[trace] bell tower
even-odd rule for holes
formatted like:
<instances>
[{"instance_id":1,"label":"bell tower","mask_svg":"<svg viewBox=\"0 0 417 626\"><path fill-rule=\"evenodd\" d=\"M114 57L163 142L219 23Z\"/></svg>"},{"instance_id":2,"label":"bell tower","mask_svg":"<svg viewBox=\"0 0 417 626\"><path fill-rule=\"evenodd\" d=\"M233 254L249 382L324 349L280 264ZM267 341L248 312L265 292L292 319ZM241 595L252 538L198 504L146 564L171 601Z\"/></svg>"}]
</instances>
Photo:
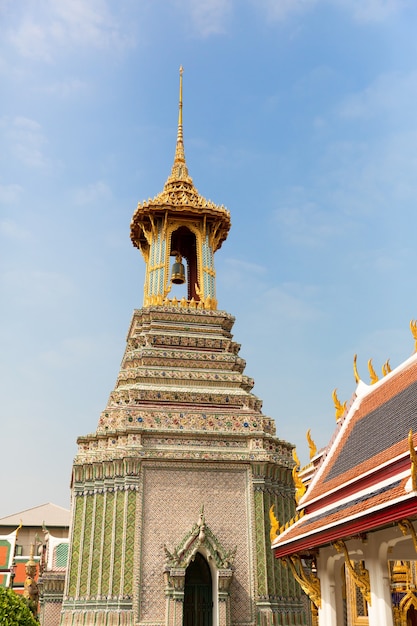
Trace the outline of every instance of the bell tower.
<instances>
[{"instance_id":1,"label":"bell tower","mask_svg":"<svg viewBox=\"0 0 417 626\"><path fill-rule=\"evenodd\" d=\"M187 283L188 296L181 304L196 308L217 309L215 280L214 253L220 248L230 229L230 214L224 206L218 206L198 193L188 172L184 152L182 111L183 105L182 91L183 71L181 66L180 72L179 109L176 149L173 166L162 192L152 199L139 203L131 221L131 241L142 252L146 265L146 272L144 292L144 306L170 304L171 283L178 284ZM170 257L176 259L170 272Z\"/></svg>"},{"instance_id":2,"label":"bell tower","mask_svg":"<svg viewBox=\"0 0 417 626\"><path fill-rule=\"evenodd\" d=\"M294 499L292 445L276 437L274 420L262 413L262 403L252 392L253 380L245 374L246 363L239 355L240 345L232 339L233 316L217 308L214 255L226 238L230 227L230 212L199 195L188 173L184 153L182 119L182 73L181 69L178 129L174 164L161 194L138 205L131 223L131 240L144 256L146 271L143 307L134 311L117 380L93 433L79 437L72 473L72 514L68 568L60 624L64 626L258 626L304 625L307 621L301 590L289 570L273 557L271 546L271 524L284 523L294 515ZM179 300L171 295L171 286L186 282L188 291Z\"/></svg>"}]
</instances>

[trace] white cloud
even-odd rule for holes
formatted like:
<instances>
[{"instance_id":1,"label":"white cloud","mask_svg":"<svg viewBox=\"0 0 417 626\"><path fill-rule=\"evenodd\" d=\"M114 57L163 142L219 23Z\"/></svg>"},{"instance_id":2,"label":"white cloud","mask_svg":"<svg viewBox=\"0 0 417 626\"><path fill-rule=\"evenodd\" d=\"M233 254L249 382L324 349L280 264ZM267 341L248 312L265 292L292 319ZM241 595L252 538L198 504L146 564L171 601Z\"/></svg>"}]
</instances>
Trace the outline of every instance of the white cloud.
<instances>
[{"instance_id":1,"label":"white cloud","mask_svg":"<svg viewBox=\"0 0 417 626\"><path fill-rule=\"evenodd\" d=\"M315 203L306 201L297 205L294 198L294 205L280 207L274 211L274 219L278 224L281 233L293 243L305 246L316 247L322 246L326 241L339 235L344 231L345 226L342 222L340 214L329 214L329 212L319 208Z\"/></svg>"},{"instance_id":2,"label":"white cloud","mask_svg":"<svg viewBox=\"0 0 417 626\"><path fill-rule=\"evenodd\" d=\"M21 228L21 227L16 221L9 219L0 220L0 235L7 239L16 241L21 240L26 240L30 235L28 231Z\"/></svg>"},{"instance_id":3,"label":"white cloud","mask_svg":"<svg viewBox=\"0 0 417 626\"><path fill-rule=\"evenodd\" d=\"M414 258L414 251L406 247L394 245L392 241L387 241L386 247L376 247L371 245L368 249L356 251L351 257L351 264L352 270L362 271L375 277L379 274L386 279L390 278L390 274L395 277L403 274L407 267L413 266Z\"/></svg>"},{"instance_id":4,"label":"white cloud","mask_svg":"<svg viewBox=\"0 0 417 626\"><path fill-rule=\"evenodd\" d=\"M131 40L123 31L115 15L111 12L109 4L104 0L67 0L58 2L54 0L28 0L25 5L25 9L17 19L17 23L8 30L7 38L19 54L24 57L53 62L57 49L69 46L85 46L101 50L105 49L114 51L132 44Z\"/></svg>"},{"instance_id":5,"label":"white cloud","mask_svg":"<svg viewBox=\"0 0 417 626\"><path fill-rule=\"evenodd\" d=\"M339 7L352 16L355 20L363 22L378 21L387 19L394 14L411 5L410 0L250 0L257 8L261 7L262 11L266 13L268 19L273 20L283 20L294 14L302 14L308 12L317 5L326 5Z\"/></svg>"},{"instance_id":6,"label":"white cloud","mask_svg":"<svg viewBox=\"0 0 417 626\"><path fill-rule=\"evenodd\" d=\"M386 20L394 14L411 5L410 0L331 0L334 2L343 6L347 11L351 13L356 20L364 22L370 22Z\"/></svg>"},{"instance_id":7,"label":"white cloud","mask_svg":"<svg viewBox=\"0 0 417 626\"><path fill-rule=\"evenodd\" d=\"M256 283L259 287L259 282L266 273L266 269L265 267L255 263L231 258L226 258L217 270L219 274L219 279L223 285L225 285L229 292L243 289L246 290L247 284L252 281Z\"/></svg>"},{"instance_id":8,"label":"white cloud","mask_svg":"<svg viewBox=\"0 0 417 626\"><path fill-rule=\"evenodd\" d=\"M16 184L10 184L8 185L0 185L0 202L4 207L4 205L13 204L17 203L20 197L23 190L21 186Z\"/></svg>"},{"instance_id":9,"label":"white cloud","mask_svg":"<svg viewBox=\"0 0 417 626\"><path fill-rule=\"evenodd\" d=\"M298 284L294 283L285 283L279 286L274 287L266 291L262 298L263 308L263 313L267 319L279 319L282 325L286 324L293 325L294 323L315 320L319 319L322 315L318 308L314 303L314 300L317 296L317 288L311 285Z\"/></svg>"},{"instance_id":10,"label":"white cloud","mask_svg":"<svg viewBox=\"0 0 417 626\"><path fill-rule=\"evenodd\" d=\"M40 353L39 358L42 368L46 366L63 369L89 359L98 354L99 348L98 341L90 337L74 337L63 339L59 344L48 350Z\"/></svg>"},{"instance_id":11,"label":"white cloud","mask_svg":"<svg viewBox=\"0 0 417 626\"><path fill-rule=\"evenodd\" d=\"M24 268L26 269L11 269L4 272L0 276L0 281L9 294L8 297L32 308L38 306L50 308L53 302L59 305L61 300L66 298L74 294L74 286L72 282L66 275L55 272L50 272L41 270Z\"/></svg>"},{"instance_id":12,"label":"white cloud","mask_svg":"<svg viewBox=\"0 0 417 626\"><path fill-rule=\"evenodd\" d=\"M20 116L13 117L15 118L3 117L0 121L0 129L3 129L4 137L4 144L9 147L10 153L26 166L35 168L44 167L47 163L46 159L43 153L43 148L46 143L46 139L43 134L42 129L40 124L34 120Z\"/></svg>"},{"instance_id":13,"label":"white cloud","mask_svg":"<svg viewBox=\"0 0 417 626\"><path fill-rule=\"evenodd\" d=\"M182 9L185 9L185 13L190 17L194 28L198 35L205 37L218 34L223 34L226 30L226 25L233 8L233 0L175 0L175 4Z\"/></svg>"},{"instance_id":14,"label":"white cloud","mask_svg":"<svg viewBox=\"0 0 417 626\"><path fill-rule=\"evenodd\" d=\"M286 18L291 14L302 13L309 10L317 4L321 0L251 0L256 7L261 7L266 14L268 19L275 20L282 20Z\"/></svg>"},{"instance_id":15,"label":"white cloud","mask_svg":"<svg viewBox=\"0 0 417 626\"><path fill-rule=\"evenodd\" d=\"M56 82L43 87L41 86L37 88L41 91L49 95L57 96L61 98L67 98L75 95L80 96L78 95L83 94L91 89L91 85L81 80L73 78L75 79L69 79L69 80Z\"/></svg>"},{"instance_id":16,"label":"white cloud","mask_svg":"<svg viewBox=\"0 0 417 626\"><path fill-rule=\"evenodd\" d=\"M243 273L246 275L249 273L252 274L263 274L267 271L265 267L255 263L230 258L225 260L226 266L233 269Z\"/></svg>"},{"instance_id":17,"label":"white cloud","mask_svg":"<svg viewBox=\"0 0 417 626\"><path fill-rule=\"evenodd\" d=\"M75 191L75 200L76 204L81 205L85 205L94 204L111 198L112 194L110 189L108 185L103 181L97 181Z\"/></svg>"},{"instance_id":18,"label":"white cloud","mask_svg":"<svg viewBox=\"0 0 417 626\"><path fill-rule=\"evenodd\" d=\"M378 76L373 82L360 92L348 95L340 106L339 113L342 117L349 119L367 119L383 114L385 123L389 114L394 115L396 122L408 123L405 116L415 119L415 103L417 99L417 71L408 74L394 73L388 73Z\"/></svg>"}]
</instances>

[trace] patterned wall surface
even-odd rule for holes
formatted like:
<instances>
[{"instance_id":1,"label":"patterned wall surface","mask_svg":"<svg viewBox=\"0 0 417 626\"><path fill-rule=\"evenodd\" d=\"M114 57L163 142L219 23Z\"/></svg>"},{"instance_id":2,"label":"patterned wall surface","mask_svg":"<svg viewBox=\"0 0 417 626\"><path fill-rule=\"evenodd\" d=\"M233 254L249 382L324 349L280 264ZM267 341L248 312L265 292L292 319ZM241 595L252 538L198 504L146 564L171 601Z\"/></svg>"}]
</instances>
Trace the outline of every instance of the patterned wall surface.
<instances>
[{"instance_id":1,"label":"patterned wall surface","mask_svg":"<svg viewBox=\"0 0 417 626\"><path fill-rule=\"evenodd\" d=\"M250 501L248 473L244 467L217 469L213 467L196 466L192 468L165 465L161 467L148 465L144 470L142 537L141 573L140 584L142 591L140 607L140 622L164 623L166 602L164 594L163 573L165 560L164 543L171 549L176 545L197 520L202 505L204 505L205 517L210 527L225 548L230 549L238 546L234 563L235 569L231 592L232 600L231 607L233 623L247 623L253 620L251 597L253 593L250 570L251 554L251 528L249 516Z\"/></svg>"},{"instance_id":2,"label":"patterned wall surface","mask_svg":"<svg viewBox=\"0 0 417 626\"><path fill-rule=\"evenodd\" d=\"M70 552L70 563L61 626L104 626L128 624L163 626L168 614L164 580L165 546L172 551L197 521L203 505L206 524L226 551L237 548L223 625L277 626L281 624L304 624L299 589L287 571L274 561L270 544L269 508L273 503L281 524L294 514L291 445L275 436L275 421L262 414L260 400L252 394L253 380L244 374L245 362L239 356L239 346L232 338L233 317L222 311L194 311L163 306L145 308L134 312L124 357L116 384L94 434L81 437L73 471L74 515ZM169 617L173 626L182 626L182 613L175 602Z\"/></svg>"}]
</instances>

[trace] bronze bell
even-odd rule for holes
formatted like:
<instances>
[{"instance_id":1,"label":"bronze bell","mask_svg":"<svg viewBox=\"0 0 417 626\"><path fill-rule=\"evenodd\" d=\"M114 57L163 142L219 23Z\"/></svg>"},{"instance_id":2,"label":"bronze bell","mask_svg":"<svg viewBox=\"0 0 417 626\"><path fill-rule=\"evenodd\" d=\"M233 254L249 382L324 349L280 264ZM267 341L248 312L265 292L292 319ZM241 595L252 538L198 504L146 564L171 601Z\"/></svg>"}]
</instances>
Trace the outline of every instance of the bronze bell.
<instances>
[{"instance_id":1,"label":"bronze bell","mask_svg":"<svg viewBox=\"0 0 417 626\"><path fill-rule=\"evenodd\" d=\"M182 258L180 254L176 254L176 260L172 267L171 282L175 284L183 284L186 282L184 265L182 262Z\"/></svg>"}]
</instances>

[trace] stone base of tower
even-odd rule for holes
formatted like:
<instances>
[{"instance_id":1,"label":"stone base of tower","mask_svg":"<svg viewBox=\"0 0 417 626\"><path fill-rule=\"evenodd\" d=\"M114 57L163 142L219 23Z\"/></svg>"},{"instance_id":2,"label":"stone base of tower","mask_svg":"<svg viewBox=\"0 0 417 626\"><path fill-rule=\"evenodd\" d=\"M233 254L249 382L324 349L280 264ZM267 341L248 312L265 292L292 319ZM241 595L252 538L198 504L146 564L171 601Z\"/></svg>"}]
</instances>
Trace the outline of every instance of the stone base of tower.
<instances>
[{"instance_id":1,"label":"stone base of tower","mask_svg":"<svg viewBox=\"0 0 417 626\"><path fill-rule=\"evenodd\" d=\"M288 569L272 557L269 511L272 505L281 524L294 515L292 446L276 437L274 421L261 413L261 401L250 392L254 382L242 373L245 366L230 332L234 319L225 312L165 306L144 308L134 313L118 380L95 433L79 439L79 451L74 462L71 546L61 626L190 626L197 622L213 626L284 626L306 624L300 589ZM201 613L195 621L192 613L196 606Z\"/></svg>"}]
</instances>

